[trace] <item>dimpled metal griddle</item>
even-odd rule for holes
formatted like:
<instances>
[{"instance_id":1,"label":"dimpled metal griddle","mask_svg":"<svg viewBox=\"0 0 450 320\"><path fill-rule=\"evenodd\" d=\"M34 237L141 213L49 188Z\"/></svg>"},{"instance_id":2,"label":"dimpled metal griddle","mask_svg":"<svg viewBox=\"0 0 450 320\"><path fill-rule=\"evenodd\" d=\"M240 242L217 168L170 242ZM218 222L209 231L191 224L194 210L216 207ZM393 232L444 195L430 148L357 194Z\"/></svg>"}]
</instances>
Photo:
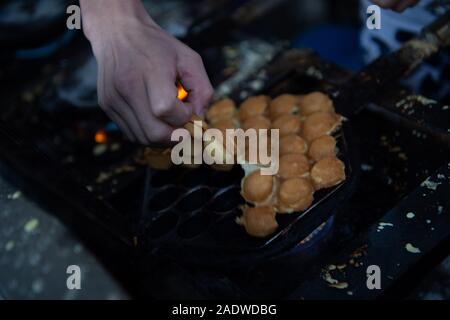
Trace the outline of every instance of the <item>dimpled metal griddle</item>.
<instances>
[{"instance_id":1,"label":"dimpled metal griddle","mask_svg":"<svg viewBox=\"0 0 450 320\"><path fill-rule=\"evenodd\" d=\"M240 206L246 203L240 194L241 182L245 172L237 165L229 172L216 171L205 165L197 169L190 169L182 167L174 167L168 171L155 171L148 168L143 207L139 230L140 236L149 247L161 249L181 259L206 264L243 263L249 259L272 256L284 251L298 243L334 214L340 205L351 193L354 177L355 159L352 159L349 146L350 126L348 122L344 122L343 126L335 135L339 152L337 156L345 163L347 180L335 187L319 191L314 194L314 203L307 211L288 215L284 214L277 215L279 227L275 233L263 239L250 237L242 226L237 225L234 219L241 214ZM264 93L273 97L284 92L297 93L308 93L306 92L295 92L294 88L298 86L298 75L289 72L257 93Z\"/></svg>"}]
</instances>

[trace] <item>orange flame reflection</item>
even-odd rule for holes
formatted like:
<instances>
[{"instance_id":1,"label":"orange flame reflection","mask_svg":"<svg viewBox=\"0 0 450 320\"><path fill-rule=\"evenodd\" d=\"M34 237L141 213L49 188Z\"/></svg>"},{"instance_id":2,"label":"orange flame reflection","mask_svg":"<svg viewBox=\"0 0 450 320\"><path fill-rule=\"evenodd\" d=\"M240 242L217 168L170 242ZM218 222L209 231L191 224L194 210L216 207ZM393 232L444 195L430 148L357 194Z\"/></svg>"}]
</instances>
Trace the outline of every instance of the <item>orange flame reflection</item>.
<instances>
[{"instance_id":1,"label":"orange flame reflection","mask_svg":"<svg viewBox=\"0 0 450 320\"><path fill-rule=\"evenodd\" d=\"M95 142L99 144L105 143L107 141L107 137L106 133L102 130L100 130L96 132L95 137Z\"/></svg>"},{"instance_id":2,"label":"orange flame reflection","mask_svg":"<svg viewBox=\"0 0 450 320\"><path fill-rule=\"evenodd\" d=\"M185 101L187 98L189 94L186 90L181 83L182 82L178 82L177 84L178 94L177 98L181 101Z\"/></svg>"}]
</instances>

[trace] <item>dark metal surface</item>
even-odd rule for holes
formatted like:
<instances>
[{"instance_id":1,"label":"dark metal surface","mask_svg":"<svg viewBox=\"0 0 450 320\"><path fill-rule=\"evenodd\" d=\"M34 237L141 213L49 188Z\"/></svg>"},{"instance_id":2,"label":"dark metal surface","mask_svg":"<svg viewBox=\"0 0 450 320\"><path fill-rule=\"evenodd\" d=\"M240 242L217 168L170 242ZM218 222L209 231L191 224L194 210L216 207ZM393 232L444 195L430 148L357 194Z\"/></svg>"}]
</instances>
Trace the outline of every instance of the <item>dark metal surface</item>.
<instances>
[{"instance_id":1,"label":"dark metal surface","mask_svg":"<svg viewBox=\"0 0 450 320\"><path fill-rule=\"evenodd\" d=\"M450 180L450 163L447 163L426 180L397 205L378 220L369 228L336 256L325 260L321 268L316 269L316 273L304 282L291 296L292 298L317 299L325 298L338 299L358 299L391 298L406 297L409 291L415 288L419 284L419 280L429 271L432 264L437 263L447 255L450 247ZM336 270L332 272L333 277L349 285L345 290L337 290L328 286L323 277L323 272L331 265L345 265L345 269L341 272ZM369 265L379 266L381 271L381 290L368 290L366 282L366 270ZM358 263L357 267L349 263L358 248L364 248L362 255L354 258ZM408 251L408 243L420 251Z\"/></svg>"}]
</instances>

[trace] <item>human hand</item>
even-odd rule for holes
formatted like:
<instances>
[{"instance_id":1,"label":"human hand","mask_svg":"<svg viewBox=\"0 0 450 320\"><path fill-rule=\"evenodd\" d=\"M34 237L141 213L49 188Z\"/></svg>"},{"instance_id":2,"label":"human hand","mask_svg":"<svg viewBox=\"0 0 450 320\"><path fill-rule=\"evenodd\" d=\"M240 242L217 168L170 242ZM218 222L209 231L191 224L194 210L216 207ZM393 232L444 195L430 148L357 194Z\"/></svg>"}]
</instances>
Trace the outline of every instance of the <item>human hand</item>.
<instances>
[{"instance_id":1,"label":"human hand","mask_svg":"<svg viewBox=\"0 0 450 320\"><path fill-rule=\"evenodd\" d=\"M202 116L213 91L200 56L191 49L161 29L151 18L138 0L95 0L97 1L81 0L84 31L91 43L98 65L98 93L100 106L131 140L145 145L170 143L170 136L173 130L186 124L190 119L193 113ZM182 102L177 99L176 81L180 81L189 92L188 101Z\"/></svg>"}]
</instances>

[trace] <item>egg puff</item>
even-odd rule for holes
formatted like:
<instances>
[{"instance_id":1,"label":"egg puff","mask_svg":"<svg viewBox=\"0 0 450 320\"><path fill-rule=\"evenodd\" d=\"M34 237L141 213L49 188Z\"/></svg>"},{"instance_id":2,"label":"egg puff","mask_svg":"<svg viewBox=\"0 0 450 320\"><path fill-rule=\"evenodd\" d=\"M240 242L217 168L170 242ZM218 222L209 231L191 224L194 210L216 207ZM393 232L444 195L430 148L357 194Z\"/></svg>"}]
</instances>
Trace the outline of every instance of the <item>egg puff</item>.
<instances>
[{"instance_id":1,"label":"egg puff","mask_svg":"<svg viewBox=\"0 0 450 320\"><path fill-rule=\"evenodd\" d=\"M291 94L281 94L271 101L269 109L270 111L270 119L274 120L283 115L295 115L299 114L300 104L300 96L295 95Z\"/></svg>"},{"instance_id":2,"label":"egg puff","mask_svg":"<svg viewBox=\"0 0 450 320\"><path fill-rule=\"evenodd\" d=\"M300 113L304 118L314 113L319 112L334 112L333 102L326 94L319 92L313 92L305 96L304 95L300 101Z\"/></svg>"},{"instance_id":3,"label":"egg puff","mask_svg":"<svg viewBox=\"0 0 450 320\"><path fill-rule=\"evenodd\" d=\"M309 179L301 178L294 178L290 179L284 180L280 183L277 194L277 206L278 212L283 213L288 213L288 214L296 212L304 211L310 207L313 202L314 198L313 196L314 192L314 188L312 184Z\"/></svg>"},{"instance_id":4,"label":"egg puff","mask_svg":"<svg viewBox=\"0 0 450 320\"><path fill-rule=\"evenodd\" d=\"M279 131L280 137L283 137L289 135L295 134L299 134L301 130L301 120L298 116L287 114L288 115L283 115L277 118L272 124L272 129L278 129Z\"/></svg>"},{"instance_id":5,"label":"egg puff","mask_svg":"<svg viewBox=\"0 0 450 320\"><path fill-rule=\"evenodd\" d=\"M279 155L281 156L289 154L306 154L307 150L308 150L308 146L305 140L299 136L294 134L295 135L288 135L281 138L279 142Z\"/></svg>"},{"instance_id":6,"label":"egg puff","mask_svg":"<svg viewBox=\"0 0 450 320\"><path fill-rule=\"evenodd\" d=\"M213 125L210 127L215 128L221 131L224 135L226 131L228 129L235 129L239 127L239 122L235 119L226 119L218 121Z\"/></svg>"},{"instance_id":7,"label":"egg puff","mask_svg":"<svg viewBox=\"0 0 450 320\"><path fill-rule=\"evenodd\" d=\"M224 120L232 119L236 116L237 110L235 102L228 98L220 100L215 103L207 110L206 114L206 118L211 125L219 121Z\"/></svg>"},{"instance_id":8,"label":"egg puff","mask_svg":"<svg viewBox=\"0 0 450 320\"><path fill-rule=\"evenodd\" d=\"M279 169L278 176L283 179L295 178L304 177L308 177L309 175L310 166L308 158L304 155L300 154L288 154L281 157L279 161Z\"/></svg>"},{"instance_id":9,"label":"egg puff","mask_svg":"<svg viewBox=\"0 0 450 320\"><path fill-rule=\"evenodd\" d=\"M335 156L337 152L336 143L337 145L336 139L332 136L326 135L321 137L320 137L313 140L309 148L308 155L314 162L316 162L324 158L329 157Z\"/></svg>"},{"instance_id":10,"label":"egg puff","mask_svg":"<svg viewBox=\"0 0 450 320\"><path fill-rule=\"evenodd\" d=\"M262 175L259 168L243 178L241 182L241 194L244 199L248 202L253 204L256 206L261 206L268 205L273 203L277 188L277 180L275 176L267 175Z\"/></svg>"},{"instance_id":11,"label":"egg puff","mask_svg":"<svg viewBox=\"0 0 450 320\"><path fill-rule=\"evenodd\" d=\"M248 98L242 102L239 108L239 118L242 123L249 119L260 116L266 116L268 112L268 108L270 101L270 97L263 95L253 96Z\"/></svg>"},{"instance_id":12,"label":"egg puff","mask_svg":"<svg viewBox=\"0 0 450 320\"><path fill-rule=\"evenodd\" d=\"M246 206L242 206L243 216L236 218L236 223L239 225L244 226L246 231L250 236L263 238L272 234L277 230L278 226L276 219L276 214L275 210L272 206L252 207Z\"/></svg>"},{"instance_id":13,"label":"egg puff","mask_svg":"<svg viewBox=\"0 0 450 320\"><path fill-rule=\"evenodd\" d=\"M269 119L263 116L255 116L257 117L250 118L243 122L241 122L241 125L242 129L246 130L251 129L257 129L255 130L265 129L270 130L271 126L271 123Z\"/></svg>"},{"instance_id":14,"label":"egg puff","mask_svg":"<svg viewBox=\"0 0 450 320\"><path fill-rule=\"evenodd\" d=\"M316 190L333 187L339 184L346 179L345 166L343 162L336 157L332 156L333 157L327 157L322 159L315 164L311 170L311 179Z\"/></svg>"},{"instance_id":15,"label":"egg puff","mask_svg":"<svg viewBox=\"0 0 450 320\"><path fill-rule=\"evenodd\" d=\"M325 112L318 112L311 115L306 118L303 124L302 132L302 136L307 142L311 142L315 139L325 135L328 135L333 133L341 126L343 118L339 115L335 113Z\"/></svg>"}]
</instances>

